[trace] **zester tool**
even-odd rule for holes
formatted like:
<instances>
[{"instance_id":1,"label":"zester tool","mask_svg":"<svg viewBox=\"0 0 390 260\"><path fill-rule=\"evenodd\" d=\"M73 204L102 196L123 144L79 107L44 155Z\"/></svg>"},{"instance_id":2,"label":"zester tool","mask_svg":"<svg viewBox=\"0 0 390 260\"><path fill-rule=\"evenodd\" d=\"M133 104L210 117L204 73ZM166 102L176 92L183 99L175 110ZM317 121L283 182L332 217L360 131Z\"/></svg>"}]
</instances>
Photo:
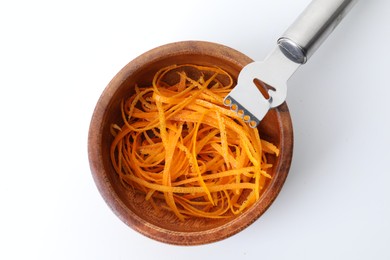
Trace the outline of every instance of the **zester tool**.
<instances>
[{"instance_id":1,"label":"zester tool","mask_svg":"<svg viewBox=\"0 0 390 260\"><path fill-rule=\"evenodd\" d=\"M277 45L264 61L250 63L243 68L239 75L237 84L228 95L224 98L224 104L237 112L240 117L252 127L256 127L270 109L278 106L285 101L287 92L287 81L301 65L306 63L307 61L335 28L357 1L358 0L313 0L303 12L277 41Z\"/></svg>"}]
</instances>

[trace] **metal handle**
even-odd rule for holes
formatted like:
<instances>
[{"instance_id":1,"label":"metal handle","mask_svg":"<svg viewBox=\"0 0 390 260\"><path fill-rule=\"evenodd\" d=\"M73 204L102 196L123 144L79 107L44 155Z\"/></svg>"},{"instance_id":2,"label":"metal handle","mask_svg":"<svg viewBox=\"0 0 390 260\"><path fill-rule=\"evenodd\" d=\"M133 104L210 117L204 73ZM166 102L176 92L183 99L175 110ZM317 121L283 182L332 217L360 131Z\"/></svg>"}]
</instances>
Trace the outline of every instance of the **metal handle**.
<instances>
[{"instance_id":1,"label":"metal handle","mask_svg":"<svg viewBox=\"0 0 390 260\"><path fill-rule=\"evenodd\" d=\"M336 27L356 2L358 0L313 0L297 19L278 40L279 47L286 57L295 62L300 64L304 64L318 48L327 37Z\"/></svg>"}]
</instances>

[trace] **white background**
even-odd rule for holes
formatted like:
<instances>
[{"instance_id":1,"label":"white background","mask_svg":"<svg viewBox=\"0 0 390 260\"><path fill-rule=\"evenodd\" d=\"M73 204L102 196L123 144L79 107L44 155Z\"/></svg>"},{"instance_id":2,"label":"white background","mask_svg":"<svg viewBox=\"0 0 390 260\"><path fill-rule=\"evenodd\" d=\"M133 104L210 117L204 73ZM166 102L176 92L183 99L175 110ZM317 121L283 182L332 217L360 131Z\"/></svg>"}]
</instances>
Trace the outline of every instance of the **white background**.
<instances>
[{"instance_id":1,"label":"white background","mask_svg":"<svg viewBox=\"0 0 390 260\"><path fill-rule=\"evenodd\" d=\"M0 259L254 259L390 259L390 83L390 0L360 1L307 64L301 67L289 82L288 103L294 124L295 140L293 164L284 187L274 204L258 221L237 235L222 241L204 246L182 247L163 244L142 236L125 225L112 213L99 194L91 176L87 155L87 137L90 119L97 101L105 86L122 67L135 57L150 49L166 43L185 40L206 40L230 46L257 60L262 60L275 45L277 39L308 4L310 0L196 1L165 0L161 1L0 1L0 8L0 211Z\"/></svg>"}]
</instances>

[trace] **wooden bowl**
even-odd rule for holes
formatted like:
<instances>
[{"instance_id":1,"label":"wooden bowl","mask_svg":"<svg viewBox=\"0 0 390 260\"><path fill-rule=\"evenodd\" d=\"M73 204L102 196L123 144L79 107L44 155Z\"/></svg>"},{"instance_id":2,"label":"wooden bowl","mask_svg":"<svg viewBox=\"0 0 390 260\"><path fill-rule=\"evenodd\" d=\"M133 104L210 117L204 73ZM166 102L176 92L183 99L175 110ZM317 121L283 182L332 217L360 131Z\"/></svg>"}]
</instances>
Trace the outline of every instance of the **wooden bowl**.
<instances>
[{"instance_id":1,"label":"wooden bowl","mask_svg":"<svg viewBox=\"0 0 390 260\"><path fill-rule=\"evenodd\" d=\"M120 115L120 103L122 99L128 97L133 93L135 83L140 85L149 84L155 72L163 67L174 64L192 64L217 66L228 72L236 79L242 68L252 60L238 51L215 43L192 41L168 44L154 49L143 54L126 65L112 80L105 89L97 103L91 122L89 131L88 148L89 162L94 180L102 196L113 211L122 221L135 230L150 238L166 243L182 245L194 245L210 243L229 237L245 228L261 216L276 198L284 183L291 164L293 144L293 132L291 120L288 108L285 103L268 113L259 126L261 137L276 144L280 149L280 156L273 159L274 166L271 174L273 178L259 200L246 211L238 216L226 219L211 220L207 219L191 218L183 222L177 219L173 214L167 213L161 215L161 211L156 212L150 204L145 201L144 197L123 187L111 164L109 153L111 143L113 139L110 133L110 124L119 121Z\"/></svg>"}]
</instances>

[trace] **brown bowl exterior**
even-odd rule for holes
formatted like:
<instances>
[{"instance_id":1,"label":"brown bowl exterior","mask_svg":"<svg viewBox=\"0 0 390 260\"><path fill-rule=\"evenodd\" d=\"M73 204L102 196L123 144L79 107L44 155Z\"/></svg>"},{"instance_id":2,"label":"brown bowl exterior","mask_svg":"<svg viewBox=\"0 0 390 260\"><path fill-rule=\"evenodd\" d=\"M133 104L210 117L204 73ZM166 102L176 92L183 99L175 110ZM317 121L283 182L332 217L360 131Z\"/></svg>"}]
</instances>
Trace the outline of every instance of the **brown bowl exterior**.
<instances>
[{"instance_id":1,"label":"brown bowl exterior","mask_svg":"<svg viewBox=\"0 0 390 260\"><path fill-rule=\"evenodd\" d=\"M259 126L261 137L276 144L280 149L280 155L274 162L272 179L258 202L245 212L235 217L215 220L193 218L182 222L170 213L154 210L152 206L144 200L143 196L124 188L119 181L111 163L109 154L112 137L109 130L111 123L120 121L120 101L134 93L134 85L149 85L154 74L163 67L174 64L191 64L217 66L228 72L236 79L242 68L253 60L241 53L228 47L214 43L194 41L173 43L159 47L143 54L126 65L111 81L102 94L96 106L90 125L88 143L88 152L91 171L95 182L102 196L113 211L122 221L135 230L150 238L166 243L182 245L194 245L210 243L229 237L245 228L261 216L276 198L284 183L291 164L293 144L293 132L291 120L288 108L285 103L268 113Z\"/></svg>"}]
</instances>

